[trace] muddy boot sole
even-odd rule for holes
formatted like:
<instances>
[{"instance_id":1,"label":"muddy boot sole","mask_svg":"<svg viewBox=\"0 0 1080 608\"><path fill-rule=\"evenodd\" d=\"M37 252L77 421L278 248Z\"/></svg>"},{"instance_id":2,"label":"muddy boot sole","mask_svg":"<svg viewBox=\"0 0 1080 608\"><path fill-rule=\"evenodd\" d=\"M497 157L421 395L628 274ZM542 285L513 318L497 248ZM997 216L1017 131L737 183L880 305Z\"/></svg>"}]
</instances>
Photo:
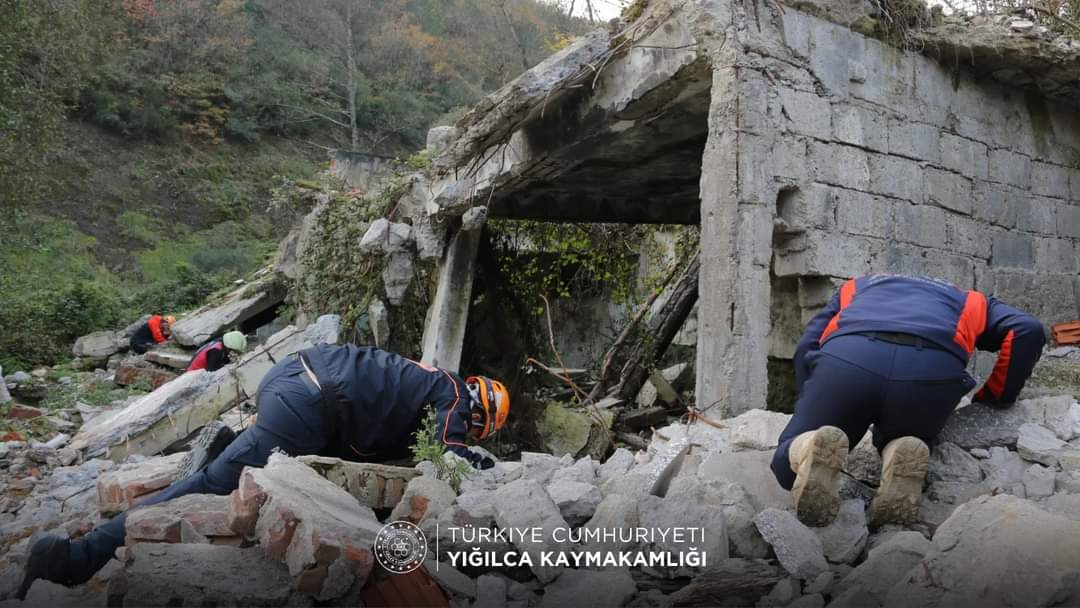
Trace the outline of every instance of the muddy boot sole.
<instances>
[{"instance_id":1,"label":"muddy boot sole","mask_svg":"<svg viewBox=\"0 0 1080 608\"><path fill-rule=\"evenodd\" d=\"M875 528L888 523L905 524L913 522L918 519L924 481L926 477L928 467L929 449L925 443L915 437L905 437L895 441L900 442L888 460L884 462L881 486L871 505L870 512L870 525Z\"/></svg>"},{"instance_id":2,"label":"muddy boot sole","mask_svg":"<svg viewBox=\"0 0 1080 608\"><path fill-rule=\"evenodd\" d=\"M809 453L800 464L796 472L797 476L792 489L792 496L798 519L807 526L826 526L834 521L839 511L839 474L847 459L849 445L846 434L837 427L826 426L817 430L810 441Z\"/></svg>"},{"instance_id":3,"label":"muddy boot sole","mask_svg":"<svg viewBox=\"0 0 1080 608\"><path fill-rule=\"evenodd\" d=\"M190 445L190 450L185 456L180 466L176 478L177 482L201 471L219 455L223 452L228 445L235 439L236 435L234 431L226 425L218 421L214 421L204 427Z\"/></svg>"}]
</instances>

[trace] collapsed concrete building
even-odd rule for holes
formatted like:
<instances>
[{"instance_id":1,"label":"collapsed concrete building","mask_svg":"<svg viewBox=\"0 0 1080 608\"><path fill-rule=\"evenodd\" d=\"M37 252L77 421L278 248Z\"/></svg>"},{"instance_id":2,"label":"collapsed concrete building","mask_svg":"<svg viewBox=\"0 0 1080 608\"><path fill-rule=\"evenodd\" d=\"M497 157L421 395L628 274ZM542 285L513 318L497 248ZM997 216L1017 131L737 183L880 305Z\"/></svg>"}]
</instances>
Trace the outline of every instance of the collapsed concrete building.
<instances>
[{"instance_id":1,"label":"collapsed concrete building","mask_svg":"<svg viewBox=\"0 0 1080 608\"><path fill-rule=\"evenodd\" d=\"M412 222L418 235L445 235L438 289L428 313L423 348L425 361L453 369L460 363L482 218L701 224L696 400L700 404L720 403L726 416L767 406L769 362L790 360L805 321L825 303L841 280L864 273L885 272L931 275L992 294L1036 314L1048 324L1077 318L1080 292L1080 127L1075 100L1080 92L1080 44L1003 21L915 28L901 33L922 54L854 31L853 27L886 39L873 25L901 20L860 4L808 4L800 10L768 2L654 0L634 4L640 16L621 31L588 34L483 101L454 127L434 129L429 139L435 166L414 180L390 219ZM418 243L421 257L442 254L442 244Z\"/></svg>"}]
</instances>

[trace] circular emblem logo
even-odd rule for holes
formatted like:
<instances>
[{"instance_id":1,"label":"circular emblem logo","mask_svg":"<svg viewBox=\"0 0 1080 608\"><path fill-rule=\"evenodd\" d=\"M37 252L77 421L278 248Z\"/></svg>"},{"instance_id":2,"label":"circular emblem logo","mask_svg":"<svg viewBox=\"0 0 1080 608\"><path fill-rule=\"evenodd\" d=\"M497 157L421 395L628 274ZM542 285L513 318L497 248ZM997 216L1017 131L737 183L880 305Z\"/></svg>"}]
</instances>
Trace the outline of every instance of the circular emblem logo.
<instances>
[{"instance_id":1,"label":"circular emblem logo","mask_svg":"<svg viewBox=\"0 0 1080 608\"><path fill-rule=\"evenodd\" d=\"M380 565L390 572L400 574L411 572L422 564L427 554L427 540L418 526L406 521L395 521L382 527L375 539L374 548L375 555Z\"/></svg>"}]
</instances>

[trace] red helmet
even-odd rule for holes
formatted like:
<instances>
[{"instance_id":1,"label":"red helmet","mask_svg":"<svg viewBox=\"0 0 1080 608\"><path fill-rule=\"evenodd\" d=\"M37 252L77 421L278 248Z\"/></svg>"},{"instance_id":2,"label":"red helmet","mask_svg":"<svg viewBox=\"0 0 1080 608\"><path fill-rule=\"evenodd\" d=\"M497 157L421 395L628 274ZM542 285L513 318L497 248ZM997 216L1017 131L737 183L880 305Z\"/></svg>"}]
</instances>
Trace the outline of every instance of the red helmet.
<instances>
[{"instance_id":1,"label":"red helmet","mask_svg":"<svg viewBox=\"0 0 1080 608\"><path fill-rule=\"evenodd\" d=\"M472 420L473 426L481 427L480 439L483 440L503 427L507 419L510 407L510 399L509 392L501 382L482 376L471 376L466 379L466 383L473 389L477 398L473 405Z\"/></svg>"}]
</instances>

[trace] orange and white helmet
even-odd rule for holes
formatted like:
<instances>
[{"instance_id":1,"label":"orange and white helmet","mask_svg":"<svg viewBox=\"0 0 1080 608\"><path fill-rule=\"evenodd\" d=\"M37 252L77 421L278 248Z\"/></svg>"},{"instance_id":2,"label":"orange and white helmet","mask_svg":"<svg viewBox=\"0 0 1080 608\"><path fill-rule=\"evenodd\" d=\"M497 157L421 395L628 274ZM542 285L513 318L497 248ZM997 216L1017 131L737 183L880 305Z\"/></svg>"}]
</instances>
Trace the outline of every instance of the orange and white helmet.
<instances>
[{"instance_id":1,"label":"orange and white helmet","mask_svg":"<svg viewBox=\"0 0 1080 608\"><path fill-rule=\"evenodd\" d=\"M475 397L472 412L472 426L481 428L480 440L483 440L503 427L507 419L510 407L510 398L508 390L501 382L482 376L471 376L466 379L466 383Z\"/></svg>"}]
</instances>

